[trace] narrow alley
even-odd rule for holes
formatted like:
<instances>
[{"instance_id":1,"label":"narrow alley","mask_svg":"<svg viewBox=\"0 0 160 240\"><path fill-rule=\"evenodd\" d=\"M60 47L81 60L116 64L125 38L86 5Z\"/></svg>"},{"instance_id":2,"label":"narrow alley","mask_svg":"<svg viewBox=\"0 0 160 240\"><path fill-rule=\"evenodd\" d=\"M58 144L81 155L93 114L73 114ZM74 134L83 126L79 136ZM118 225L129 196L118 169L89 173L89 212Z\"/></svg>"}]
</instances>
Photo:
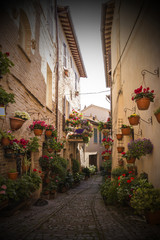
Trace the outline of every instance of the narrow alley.
<instances>
[{"instance_id":1,"label":"narrow alley","mask_svg":"<svg viewBox=\"0 0 160 240\"><path fill-rule=\"evenodd\" d=\"M78 187L69 190L67 193L58 193L57 197L52 200L48 200L48 204L44 206L32 206L28 209L22 209L12 216L8 217L0 217L0 239L3 240L37 240L76 239L82 239L87 240L91 239L108 240L118 240L124 238L130 240L160 240L160 230L158 225L149 225L143 218L133 214L130 210L122 207L118 208L111 206L105 206L99 190L100 190L100 185L102 181L102 177L98 174L93 176L88 181L82 181Z\"/></svg>"}]
</instances>

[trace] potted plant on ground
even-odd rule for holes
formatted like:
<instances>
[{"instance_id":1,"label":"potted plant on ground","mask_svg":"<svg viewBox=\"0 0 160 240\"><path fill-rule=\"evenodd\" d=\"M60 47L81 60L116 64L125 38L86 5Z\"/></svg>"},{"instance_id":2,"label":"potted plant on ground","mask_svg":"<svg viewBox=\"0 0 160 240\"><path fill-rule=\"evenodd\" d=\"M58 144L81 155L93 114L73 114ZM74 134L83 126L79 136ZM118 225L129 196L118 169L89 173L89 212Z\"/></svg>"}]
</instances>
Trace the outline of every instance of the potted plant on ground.
<instances>
[{"instance_id":1,"label":"potted plant on ground","mask_svg":"<svg viewBox=\"0 0 160 240\"><path fill-rule=\"evenodd\" d=\"M8 173L8 178L14 180L16 180L18 176L18 173L16 169L10 169Z\"/></svg>"},{"instance_id":2,"label":"potted plant on ground","mask_svg":"<svg viewBox=\"0 0 160 240\"><path fill-rule=\"evenodd\" d=\"M11 131L4 131L0 129L0 138L2 146L8 146L10 144L10 140L12 140L16 137L13 136Z\"/></svg>"},{"instance_id":3,"label":"potted plant on ground","mask_svg":"<svg viewBox=\"0 0 160 240\"><path fill-rule=\"evenodd\" d=\"M0 88L0 106L3 107L5 106L9 103L15 103L15 99L14 101L15 95L12 93L7 93L1 86Z\"/></svg>"},{"instance_id":4,"label":"potted plant on ground","mask_svg":"<svg viewBox=\"0 0 160 240\"><path fill-rule=\"evenodd\" d=\"M135 100L137 104L138 109L141 110L147 110L149 108L150 104L150 102L154 102L154 96L155 98L154 91L155 90L152 90L150 91L149 87L145 88L144 89L141 85L140 87L134 90L134 95L132 97L133 102Z\"/></svg>"},{"instance_id":5,"label":"potted plant on ground","mask_svg":"<svg viewBox=\"0 0 160 240\"><path fill-rule=\"evenodd\" d=\"M146 179L142 179L139 183L139 184L138 188L133 191L133 195L130 202L131 203L131 207L135 209L136 213L140 214L141 215L145 215L145 216L147 223L154 224L160 224L160 189L156 189L151 185L153 184L148 183Z\"/></svg>"},{"instance_id":6,"label":"potted plant on ground","mask_svg":"<svg viewBox=\"0 0 160 240\"><path fill-rule=\"evenodd\" d=\"M10 117L10 125L12 130L16 130L20 129L25 121L30 119L30 116L27 112L23 111L15 111L14 113L14 117Z\"/></svg>"},{"instance_id":7,"label":"potted plant on ground","mask_svg":"<svg viewBox=\"0 0 160 240\"><path fill-rule=\"evenodd\" d=\"M134 113L135 114L131 114L128 118L130 125L138 125L139 124L140 116L139 115Z\"/></svg>"},{"instance_id":8,"label":"potted plant on ground","mask_svg":"<svg viewBox=\"0 0 160 240\"><path fill-rule=\"evenodd\" d=\"M123 124L122 123L121 130L123 135L130 135L131 133L131 126Z\"/></svg>"},{"instance_id":9,"label":"potted plant on ground","mask_svg":"<svg viewBox=\"0 0 160 240\"><path fill-rule=\"evenodd\" d=\"M34 121L33 122L29 127L31 130L32 131L33 130L35 135L37 136L41 136L43 132L43 130L46 128L47 124L46 126L45 121L36 120Z\"/></svg>"},{"instance_id":10,"label":"potted plant on ground","mask_svg":"<svg viewBox=\"0 0 160 240\"><path fill-rule=\"evenodd\" d=\"M157 109L156 110L154 113L155 116L158 122L160 123L160 107Z\"/></svg>"}]
</instances>

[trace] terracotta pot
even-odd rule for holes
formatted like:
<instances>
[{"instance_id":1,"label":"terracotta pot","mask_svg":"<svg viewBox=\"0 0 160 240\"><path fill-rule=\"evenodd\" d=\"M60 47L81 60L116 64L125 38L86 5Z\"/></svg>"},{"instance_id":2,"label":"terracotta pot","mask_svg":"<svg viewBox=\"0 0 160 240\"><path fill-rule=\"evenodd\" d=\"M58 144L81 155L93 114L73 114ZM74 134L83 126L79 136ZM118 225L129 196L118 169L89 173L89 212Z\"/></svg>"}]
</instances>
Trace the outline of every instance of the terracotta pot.
<instances>
[{"instance_id":1,"label":"terracotta pot","mask_svg":"<svg viewBox=\"0 0 160 240\"><path fill-rule=\"evenodd\" d=\"M142 98L137 100L136 99L137 106L139 110L147 110L149 108L150 104L150 99L148 98Z\"/></svg>"},{"instance_id":2,"label":"terracotta pot","mask_svg":"<svg viewBox=\"0 0 160 240\"><path fill-rule=\"evenodd\" d=\"M50 153L54 152L53 151L53 150L54 149L50 148L46 150Z\"/></svg>"},{"instance_id":3,"label":"terracotta pot","mask_svg":"<svg viewBox=\"0 0 160 240\"><path fill-rule=\"evenodd\" d=\"M105 145L105 149L109 149L110 146L107 144Z\"/></svg>"},{"instance_id":4,"label":"terracotta pot","mask_svg":"<svg viewBox=\"0 0 160 240\"><path fill-rule=\"evenodd\" d=\"M152 225L156 224L160 224L160 210L158 210L154 212L149 212L149 211L145 213L145 217L147 222L148 223Z\"/></svg>"},{"instance_id":5,"label":"terracotta pot","mask_svg":"<svg viewBox=\"0 0 160 240\"><path fill-rule=\"evenodd\" d=\"M132 117L128 117L128 118L130 125L138 125L139 123L140 117L138 116L134 116Z\"/></svg>"},{"instance_id":6,"label":"terracotta pot","mask_svg":"<svg viewBox=\"0 0 160 240\"><path fill-rule=\"evenodd\" d=\"M16 180L18 176L18 172L13 172L15 173L8 173L8 178L14 180Z\"/></svg>"},{"instance_id":7,"label":"terracotta pot","mask_svg":"<svg viewBox=\"0 0 160 240\"><path fill-rule=\"evenodd\" d=\"M155 115L155 116L158 122L160 123L160 113L156 114Z\"/></svg>"},{"instance_id":8,"label":"terracotta pot","mask_svg":"<svg viewBox=\"0 0 160 240\"><path fill-rule=\"evenodd\" d=\"M133 157L129 159L126 159L127 163L135 163L136 158Z\"/></svg>"},{"instance_id":9,"label":"terracotta pot","mask_svg":"<svg viewBox=\"0 0 160 240\"><path fill-rule=\"evenodd\" d=\"M10 118L10 122L11 130L17 130L21 128L25 121L25 120L18 118L12 117L14 118Z\"/></svg>"},{"instance_id":10,"label":"terracotta pot","mask_svg":"<svg viewBox=\"0 0 160 240\"><path fill-rule=\"evenodd\" d=\"M106 160L109 160L110 156L104 156L102 157Z\"/></svg>"},{"instance_id":11,"label":"terracotta pot","mask_svg":"<svg viewBox=\"0 0 160 240\"><path fill-rule=\"evenodd\" d=\"M122 128L121 130L123 135L130 135L131 131L132 130L128 127L129 128Z\"/></svg>"},{"instance_id":12,"label":"terracotta pot","mask_svg":"<svg viewBox=\"0 0 160 240\"><path fill-rule=\"evenodd\" d=\"M124 151L124 147L120 146L118 148L117 146L118 153L122 153Z\"/></svg>"},{"instance_id":13,"label":"terracotta pot","mask_svg":"<svg viewBox=\"0 0 160 240\"><path fill-rule=\"evenodd\" d=\"M103 129L107 129L107 124L104 124L103 127Z\"/></svg>"},{"instance_id":14,"label":"terracotta pot","mask_svg":"<svg viewBox=\"0 0 160 240\"><path fill-rule=\"evenodd\" d=\"M52 135L52 130L46 130L45 133L46 136L49 137Z\"/></svg>"},{"instance_id":15,"label":"terracotta pot","mask_svg":"<svg viewBox=\"0 0 160 240\"><path fill-rule=\"evenodd\" d=\"M41 136L43 132L43 129L34 129L34 134L37 136Z\"/></svg>"},{"instance_id":16,"label":"terracotta pot","mask_svg":"<svg viewBox=\"0 0 160 240\"><path fill-rule=\"evenodd\" d=\"M122 140L123 136L123 134L116 134L117 138L117 140Z\"/></svg>"},{"instance_id":17,"label":"terracotta pot","mask_svg":"<svg viewBox=\"0 0 160 240\"><path fill-rule=\"evenodd\" d=\"M8 138L3 137L1 140L1 144L4 146L8 146L10 143L10 139Z\"/></svg>"},{"instance_id":18,"label":"terracotta pot","mask_svg":"<svg viewBox=\"0 0 160 240\"><path fill-rule=\"evenodd\" d=\"M69 116L70 120L72 118L74 118L74 114L70 114Z\"/></svg>"},{"instance_id":19,"label":"terracotta pot","mask_svg":"<svg viewBox=\"0 0 160 240\"><path fill-rule=\"evenodd\" d=\"M103 134L104 136L108 136L109 133L104 131Z\"/></svg>"}]
</instances>

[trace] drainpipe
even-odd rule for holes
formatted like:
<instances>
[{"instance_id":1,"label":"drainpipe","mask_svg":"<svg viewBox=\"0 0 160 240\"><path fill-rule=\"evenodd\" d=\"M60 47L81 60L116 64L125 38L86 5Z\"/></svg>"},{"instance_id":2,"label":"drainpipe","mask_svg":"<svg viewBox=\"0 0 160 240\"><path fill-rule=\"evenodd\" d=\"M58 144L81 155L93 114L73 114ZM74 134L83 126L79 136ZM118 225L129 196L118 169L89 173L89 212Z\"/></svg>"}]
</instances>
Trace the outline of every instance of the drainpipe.
<instances>
[{"instance_id":1,"label":"drainpipe","mask_svg":"<svg viewBox=\"0 0 160 240\"><path fill-rule=\"evenodd\" d=\"M59 37L58 24L58 20L57 5L57 0L55 0L55 16L56 32L56 44L57 48L56 55L56 85L55 83L56 87L56 124L57 134L59 137L58 131L59 133L59 126L58 122L59 124L58 109L58 100L59 84Z\"/></svg>"}]
</instances>

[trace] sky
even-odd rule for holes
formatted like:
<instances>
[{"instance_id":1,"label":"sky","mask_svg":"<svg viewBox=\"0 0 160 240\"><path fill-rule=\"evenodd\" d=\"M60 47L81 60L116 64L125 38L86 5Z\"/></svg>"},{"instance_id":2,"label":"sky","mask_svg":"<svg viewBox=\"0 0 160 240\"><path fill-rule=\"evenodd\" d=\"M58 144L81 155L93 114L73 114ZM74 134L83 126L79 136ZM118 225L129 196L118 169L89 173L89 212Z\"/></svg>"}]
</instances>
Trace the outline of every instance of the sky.
<instances>
[{"instance_id":1,"label":"sky","mask_svg":"<svg viewBox=\"0 0 160 240\"><path fill-rule=\"evenodd\" d=\"M81 88L80 92L81 104L81 111L86 105L86 107L92 104L109 109L110 109L110 104L106 100L106 94L110 94L110 89L106 88L104 68L102 48L101 41L101 9L103 3L107 2L107 0L58 0L58 5L65 6L69 6L71 16L75 31L78 41L82 57L87 74L87 78L81 78L80 83ZM99 94L93 94L91 93L98 93ZM90 94L84 94L88 92Z\"/></svg>"}]
</instances>

